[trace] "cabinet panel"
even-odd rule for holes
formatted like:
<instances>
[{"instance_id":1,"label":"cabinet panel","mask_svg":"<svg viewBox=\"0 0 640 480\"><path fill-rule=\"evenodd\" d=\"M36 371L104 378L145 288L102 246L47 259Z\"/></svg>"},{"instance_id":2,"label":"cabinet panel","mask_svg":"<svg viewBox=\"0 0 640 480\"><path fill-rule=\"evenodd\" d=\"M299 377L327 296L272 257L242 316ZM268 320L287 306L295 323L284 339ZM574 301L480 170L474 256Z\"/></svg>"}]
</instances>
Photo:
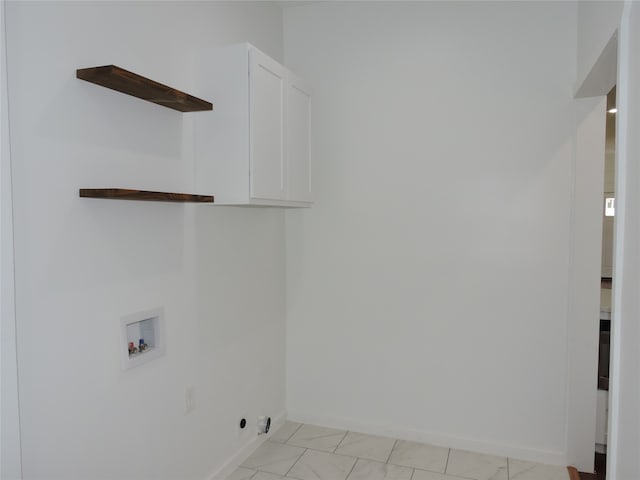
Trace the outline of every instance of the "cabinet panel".
<instances>
[{"instance_id":1,"label":"cabinet panel","mask_svg":"<svg viewBox=\"0 0 640 480\"><path fill-rule=\"evenodd\" d=\"M310 131L311 127L311 97L310 90L300 79L289 73L287 84L287 157L288 188L288 200L312 202L311 179Z\"/></svg>"},{"instance_id":2,"label":"cabinet panel","mask_svg":"<svg viewBox=\"0 0 640 480\"><path fill-rule=\"evenodd\" d=\"M300 79L282 65L248 43L227 46L207 48L197 53L196 74L199 91L215 100L215 111L198 114L195 119L195 179L198 192L216 192L216 205L241 205L295 207L310 207L312 202L310 181L310 126L311 104L310 91Z\"/></svg>"},{"instance_id":3,"label":"cabinet panel","mask_svg":"<svg viewBox=\"0 0 640 480\"><path fill-rule=\"evenodd\" d=\"M286 200L284 135L285 131L284 117L285 71L281 65L257 51L253 50L250 53L250 134L251 138L250 145L251 167L250 180L251 198Z\"/></svg>"}]
</instances>

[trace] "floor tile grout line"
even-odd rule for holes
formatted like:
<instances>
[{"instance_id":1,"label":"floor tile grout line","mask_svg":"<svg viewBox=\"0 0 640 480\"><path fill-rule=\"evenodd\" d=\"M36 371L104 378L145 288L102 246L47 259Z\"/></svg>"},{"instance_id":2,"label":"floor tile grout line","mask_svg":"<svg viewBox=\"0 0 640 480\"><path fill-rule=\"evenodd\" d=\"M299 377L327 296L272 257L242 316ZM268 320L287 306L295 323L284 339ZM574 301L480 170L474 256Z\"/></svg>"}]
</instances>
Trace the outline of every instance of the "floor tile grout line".
<instances>
[{"instance_id":1,"label":"floor tile grout line","mask_svg":"<svg viewBox=\"0 0 640 480\"><path fill-rule=\"evenodd\" d=\"M302 480L297 477L289 476L284 476L282 477L283 479L286 478L298 480Z\"/></svg>"},{"instance_id":2,"label":"floor tile grout line","mask_svg":"<svg viewBox=\"0 0 640 480\"><path fill-rule=\"evenodd\" d=\"M284 479L287 478L289 479L302 480L298 478L300 477L286 476L281 477Z\"/></svg>"},{"instance_id":3,"label":"floor tile grout line","mask_svg":"<svg viewBox=\"0 0 640 480\"><path fill-rule=\"evenodd\" d=\"M259 448L266 443L270 443L276 446L293 448L298 449L303 449L303 451L298 457L284 475L286 476L291 469L300 459L308 449L305 447L300 447L296 446L273 441L270 439L266 439L264 443L257 448ZM261 472L269 474L278 475L266 470L261 469L262 465L254 467L248 467L241 463L240 467L247 468L256 470L255 476L256 474ZM254 477L252 476L250 479Z\"/></svg>"},{"instance_id":4,"label":"floor tile grout line","mask_svg":"<svg viewBox=\"0 0 640 480\"><path fill-rule=\"evenodd\" d=\"M447 459L445 464L445 468L443 474L447 475L447 472L449 460L451 453L451 448L448 449Z\"/></svg>"},{"instance_id":5,"label":"floor tile grout line","mask_svg":"<svg viewBox=\"0 0 640 480\"><path fill-rule=\"evenodd\" d=\"M297 463L298 463L303 456L304 456L308 449L305 448L304 452L300 455L287 471L285 472L284 477L286 477Z\"/></svg>"},{"instance_id":6,"label":"floor tile grout line","mask_svg":"<svg viewBox=\"0 0 640 480\"><path fill-rule=\"evenodd\" d=\"M350 431L346 430L343 436L331 453L335 453L338 448L342 443Z\"/></svg>"},{"instance_id":7,"label":"floor tile grout line","mask_svg":"<svg viewBox=\"0 0 640 480\"><path fill-rule=\"evenodd\" d=\"M289 444L286 446L297 448L301 448L305 450L305 451L309 450L315 452L333 455L350 458L361 458L363 457L359 457L352 455L348 455L340 453L336 453L331 451L316 449L318 448L306 447L302 447L294 445L289 445ZM364 460L368 460L368 459L363 458ZM374 460L370 460L371 461L376 461ZM379 462L377 463L381 463L383 462Z\"/></svg>"},{"instance_id":8,"label":"floor tile grout line","mask_svg":"<svg viewBox=\"0 0 640 480\"><path fill-rule=\"evenodd\" d=\"M348 480L349 478L349 477L355 468L356 465L360 459L360 457L355 457L355 461L352 466L349 472L345 478L345 480Z\"/></svg>"},{"instance_id":9,"label":"floor tile grout line","mask_svg":"<svg viewBox=\"0 0 640 480\"><path fill-rule=\"evenodd\" d=\"M284 442L285 443L287 443L304 424L302 423L300 423L296 429L290 434Z\"/></svg>"},{"instance_id":10,"label":"floor tile grout line","mask_svg":"<svg viewBox=\"0 0 640 480\"><path fill-rule=\"evenodd\" d=\"M307 424L301 423L300 425L287 441L286 444L290 446L293 446L301 448L306 448L319 451L323 451L326 453L334 453L338 446L344 439L349 431L347 430L337 429L329 427L324 427L319 425ZM338 445L332 450L328 452L325 450L321 450L309 447L305 447L298 444L293 443L289 443L295 434L305 425L313 427L325 428L329 428L335 430L339 432L343 432L342 437L338 443ZM339 434L333 433L335 434L322 435L318 437L313 437L313 439L324 438Z\"/></svg>"},{"instance_id":11,"label":"floor tile grout line","mask_svg":"<svg viewBox=\"0 0 640 480\"><path fill-rule=\"evenodd\" d=\"M466 480L477 480L477 478L468 477L464 476L453 476L457 479Z\"/></svg>"},{"instance_id":12,"label":"floor tile grout line","mask_svg":"<svg viewBox=\"0 0 640 480\"><path fill-rule=\"evenodd\" d=\"M393 452L395 449L399 440L397 439L396 438L389 454L385 463L388 464ZM412 475L413 477L413 472Z\"/></svg>"},{"instance_id":13,"label":"floor tile grout line","mask_svg":"<svg viewBox=\"0 0 640 480\"><path fill-rule=\"evenodd\" d=\"M357 463L361 458L359 457L349 456L340 454L336 454L332 452L329 452L306 447L305 450L287 471L284 475L283 478L287 477L290 478L298 478L296 477L288 477L290 473L294 467L302 458L309 450L320 453L332 455L336 455L341 457L350 458L354 460L353 466L352 466L350 471L345 479L346 480L350 474L351 474ZM303 448L302 446L298 448Z\"/></svg>"}]
</instances>

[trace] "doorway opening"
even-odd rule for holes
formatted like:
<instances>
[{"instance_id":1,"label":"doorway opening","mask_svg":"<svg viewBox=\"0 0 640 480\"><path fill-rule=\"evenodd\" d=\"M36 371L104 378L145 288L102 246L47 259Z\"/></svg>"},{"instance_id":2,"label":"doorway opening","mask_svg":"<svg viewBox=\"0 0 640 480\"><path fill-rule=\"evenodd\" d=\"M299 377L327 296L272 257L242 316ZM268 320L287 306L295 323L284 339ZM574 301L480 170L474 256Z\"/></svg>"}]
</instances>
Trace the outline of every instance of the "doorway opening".
<instances>
[{"instance_id":1,"label":"doorway opening","mask_svg":"<svg viewBox=\"0 0 640 480\"><path fill-rule=\"evenodd\" d=\"M606 479L606 465L608 418L610 351L611 314L613 266L613 253L615 210L615 142L616 120L616 86L607 94L607 107L604 170L604 183L603 188L604 196L602 204L602 242L599 343L598 362L596 426L595 461L594 473L592 479L602 480Z\"/></svg>"}]
</instances>

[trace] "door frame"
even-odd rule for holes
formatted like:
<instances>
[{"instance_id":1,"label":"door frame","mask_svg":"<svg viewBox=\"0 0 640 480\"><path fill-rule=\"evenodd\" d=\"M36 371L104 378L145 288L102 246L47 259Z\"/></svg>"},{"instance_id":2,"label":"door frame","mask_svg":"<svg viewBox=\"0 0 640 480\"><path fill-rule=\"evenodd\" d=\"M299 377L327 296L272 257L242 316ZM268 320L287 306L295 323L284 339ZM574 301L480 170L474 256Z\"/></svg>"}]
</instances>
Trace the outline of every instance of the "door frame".
<instances>
[{"instance_id":1,"label":"door frame","mask_svg":"<svg viewBox=\"0 0 640 480\"><path fill-rule=\"evenodd\" d=\"M637 458L637 452L640 447L640 433L637 428L640 423L640 415L637 410L637 402L640 398L640 379L637 374L640 357L636 345L640 338L640 302L636 301L640 278L640 268L637 261L640 257L640 191L640 167L632 161L640 155L640 143L626 132L640 127L640 100L631 84L640 81L640 63L633 56L640 45L640 5L630 0L625 0L619 28L615 31L593 67L576 91L576 98L604 96L617 84L616 155L616 214L614 228L614 244L611 327L611 353L608 424L607 478L625 480L640 476L640 463ZM579 464L576 459L585 458L588 445L576 436L576 426L581 421L590 421L575 408L580 402L579 391L568 392L567 460L583 471L592 471L593 466ZM574 351L569 349L569 384L581 375L581 366ZM569 338L576 320L569 314ZM579 239L573 238L573 248ZM595 410L590 417L595 417Z\"/></svg>"},{"instance_id":2,"label":"door frame","mask_svg":"<svg viewBox=\"0 0 640 480\"><path fill-rule=\"evenodd\" d=\"M640 62L637 57L640 53L640 5L633 1L625 0L618 35L617 77L616 160L616 217L614 229L614 250L609 407L609 419L607 471L608 478L625 480L640 477L640 464L637 453L640 448L640 415L636 406L640 400L640 377L638 371L640 360L637 344L640 340L640 303L637 299L640 282L640 199L640 168L637 159L640 154L640 143L634 134L640 127L640 97L637 92L637 84L640 80Z\"/></svg>"},{"instance_id":3,"label":"door frame","mask_svg":"<svg viewBox=\"0 0 640 480\"><path fill-rule=\"evenodd\" d=\"M568 324L567 434L566 447L568 464L584 472L593 472L595 455L595 429L597 410L597 369L599 326L599 316L602 225L602 200L604 192L605 135L606 117L606 96L617 83L618 57L618 30L612 35L591 70L577 88L574 95L580 112L581 104L586 102L586 110L590 105L594 110L583 115L594 115L591 132L580 132L580 118L576 135L576 152L574 176L576 183L574 187L572 235L572 261L569 274L570 288ZM616 207L614 236L621 213ZM614 289L619 283L614 266L613 279ZM583 182L600 178L599 184L588 185ZM591 243L591 250L586 252L584 244L586 238ZM618 171L616 171L616 196L621 195L618 191ZM614 265L617 259L614 237ZM612 338L611 351L615 348ZM595 154L601 158L593 158L594 149ZM593 246L597 238L598 247ZM615 294L612 290L612 304ZM612 305L612 325L614 317ZM610 406L609 417L613 413Z\"/></svg>"}]
</instances>

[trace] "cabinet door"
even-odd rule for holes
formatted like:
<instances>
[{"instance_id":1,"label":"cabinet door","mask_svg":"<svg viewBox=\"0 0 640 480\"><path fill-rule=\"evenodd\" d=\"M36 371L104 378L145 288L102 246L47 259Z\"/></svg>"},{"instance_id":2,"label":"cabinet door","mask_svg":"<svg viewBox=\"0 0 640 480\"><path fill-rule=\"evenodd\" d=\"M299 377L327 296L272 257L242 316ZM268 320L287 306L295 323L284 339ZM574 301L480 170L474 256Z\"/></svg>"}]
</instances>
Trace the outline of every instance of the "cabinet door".
<instances>
[{"instance_id":1,"label":"cabinet door","mask_svg":"<svg viewBox=\"0 0 640 480\"><path fill-rule=\"evenodd\" d=\"M312 202L311 177L310 131L311 127L311 93L307 85L300 79L289 72L287 76L287 143L287 165L288 187L288 199L294 201L303 201Z\"/></svg>"},{"instance_id":2,"label":"cabinet door","mask_svg":"<svg viewBox=\"0 0 640 480\"><path fill-rule=\"evenodd\" d=\"M284 117L285 83L285 69L278 63L258 51L252 49L249 53L250 113L250 190L252 198L286 200L286 180L284 139L285 129Z\"/></svg>"}]
</instances>

